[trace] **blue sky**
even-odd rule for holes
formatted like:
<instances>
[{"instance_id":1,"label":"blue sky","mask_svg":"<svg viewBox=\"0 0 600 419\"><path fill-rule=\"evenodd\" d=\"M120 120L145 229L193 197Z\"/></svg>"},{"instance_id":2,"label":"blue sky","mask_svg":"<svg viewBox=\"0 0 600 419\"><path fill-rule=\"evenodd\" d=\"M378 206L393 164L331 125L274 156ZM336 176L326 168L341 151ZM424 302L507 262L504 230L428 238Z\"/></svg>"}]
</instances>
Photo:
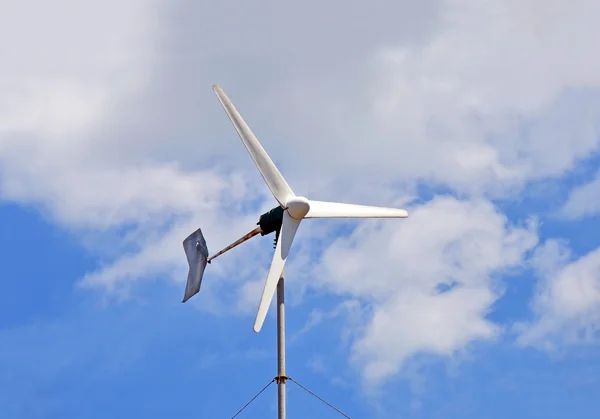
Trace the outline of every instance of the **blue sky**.
<instances>
[{"instance_id":1,"label":"blue sky","mask_svg":"<svg viewBox=\"0 0 600 419\"><path fill-rule=\"evenodd\" d=\"M180 302L182 288L162 283L140 285L135 293L145 300L104 306L101 298L72 286L87 271L94 268L95 263L68 233L45 222L36 212L5 203L2 208L2 247L3 258L0 351L3 415L10 418L113 417L229 417L274 376L276 371L274 322L272 317L259 336L251 330L252 318L221 319L201 314ZM421 357L411 379L394 379L375 400L361 394L359 378L346 364L347 349L341 346L337 331L343 324L337 319L318 326L298 340L293 334L302 328L313 306L332 306L336 298L325 298L289 310L288 374L353 417L375 417L379 408L381 417L496 417L597 418L599 357L594 347L576 349L553 357L537 350L516 348L509 336L491 344L474 345L466 354L453 361ZM525 307L533 290L530 274L511 278L507 291L491 315L501 323L527 315ZM289 388L289 417L337 417L335 413L290 383ZM276 391L273 385L239 417L262 417L275 414ZM35 264L27 254L36 251Z\"/></svg>"},{"instance_id":2,"label":"blue sky","mask_svg":"<svg viewBox=\"0 0 600 419\"><path fill-rule=\"evenodd\" d=\"M308 220L300 227L287 268L288 374L354 418L506 418L598 418L600 294L600 67L596 51L598 3L591 0L567 2L381 1L376 8L357 2L286 4L144 0L76 3L60 0L52 5L37 1L15 5L0 17L0 50L6 51L0 71L0 363L0 416L10 418L230 417L277 374L274 307L259 335L251 329L272 252L272 236L253 240L217 259L207 270L201 293L181 305L187 269L182 239L201 226L212 253L246 233L275 203L210 88L216 82L223 87L297 194L316 199L408 208L409 219L376 221ZM288 406L289 418L339 416L290 382ZM276 388L274 384L239 417L258 418L276 414Z\"/></svg>"}]
</instances>

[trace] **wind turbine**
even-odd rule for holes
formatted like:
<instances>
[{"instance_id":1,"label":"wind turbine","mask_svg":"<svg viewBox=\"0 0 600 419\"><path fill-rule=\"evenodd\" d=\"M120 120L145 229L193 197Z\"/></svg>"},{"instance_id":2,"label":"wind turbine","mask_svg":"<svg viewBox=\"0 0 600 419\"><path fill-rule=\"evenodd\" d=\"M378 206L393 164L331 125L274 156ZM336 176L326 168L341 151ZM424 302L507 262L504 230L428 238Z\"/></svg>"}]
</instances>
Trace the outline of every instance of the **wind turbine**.
<instances>
[{"instance_id":1,"label":"wind turbine","mask_svg":"<svg viewBox=\"0 0 600 419\"><path fill-rule=\"evenodd\" d=\"M298 228L304 219L315 218L408 218L407 210L390 208L311 200L295 194L257 139L236 108L219 85L213 85L213 90L271 192L279 205L259 217L259 226L209 259L207 246L200 229L190 235L184 243L190 269L183 303L199 291L204 269L211 260L247 240L259 234L264 235L276 232L275 250L262 293L253 328L257 334L261 330L295 237Z\"/></svg>"},{"instance_id":2,"label":"wind turbine","mask_svg":"<svg viewBox=\"0 0 600 419\"><path fill-rule=\"evenodd\" d=\"M189 266L187 282L183 302L188 300L199 291L206 266L215 258L242 243L259 234L263 236L275 232L275 250L262 293L254 324L254 331L258 333L262 327L275 292L277 289L277 332L278 354L278 375L270 382L277 381L278 387L278 419L285 419L286 415L285 385L288 379L293 380L285 374L285 328L284 283L283 271L298 228L303 220L309 218L407 218L407 210L311 200L305 197L296 195L292 190L221 87L214 85L213 90L263 178L279 205L260 216L257 227L230 245L210 257L201 229L197 230L186 238L183 243Z\"/></svg>"}]
</instances>

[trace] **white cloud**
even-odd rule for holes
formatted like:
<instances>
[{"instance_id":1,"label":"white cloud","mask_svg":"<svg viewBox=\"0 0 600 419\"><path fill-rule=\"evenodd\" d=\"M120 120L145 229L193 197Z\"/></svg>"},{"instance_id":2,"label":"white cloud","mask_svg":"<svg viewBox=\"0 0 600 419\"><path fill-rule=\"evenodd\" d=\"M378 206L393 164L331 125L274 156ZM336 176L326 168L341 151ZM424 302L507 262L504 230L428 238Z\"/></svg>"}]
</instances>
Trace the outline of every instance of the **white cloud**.
<instances>
[{"instance_id":1,"label":"white cloud","mask_svg":"<svg viewBox=\"0 0 600 419\"><path fill-rule=\"evenodd\" d=\"M594 18L599 6L594 1L540 3L535 1L483 2L465 1L443 1L432 15L419 17L429 25L437 24L417 41L408 42L404 37L380 39L359 59L341 70L331 57L329 68L308 54L304 59L322 73L318 75L295 73L288 79L276 80L266 92L253 91L253 104L245 104L243 88L231 87L230 91L270 149L277 153L285 146L277 139L286 138L289 153L279 155L288 172L302 183L307 176L328 178L333 174L346 191L357 184L381 184L383 179L401 180L405 183L421 181L431 185L446 185L459 192L514 197L527 181L560 176L598 149L600 106L599 84L600 62L593 54L598 31ZM264 117L252 114L257 105ZM348 32L348 42L359 37ZM310 189L325 194L316 187L308 185ZM323 77L335 70L335 77Z\"/></svg>"},{"instance_id":2,"label":"white cloud","mask_svg":"<svg viewBox=\"0 0 600 419\"><path fill-rule=\"evenodd\" d=\"M401 179L408 193L415 181L449 185L456 190L481 193L513 192L528 179L559 175L597 148L599 106L597 97L561 96L567 88L581 86L597 87L600 62L587 52L594 50L596 2L554 3L541 11L537 2L482 3L464 0L419 5L385 2L367 11L378 21L378 31L340 26L332 39L329 32L332 16L341 22L356 19L356 9L331 6L329 19L316 22L308 38L288 29L297 23L293 18L266 21L263 8L284 13L264 3L236 9L232 16L245 16L242 22L254 21L252 28L226 21L220 45L202 34L219 29L210 21L197 33L192 19L210 14L205 5L173 5L136 1L120 12L118 20L105 16L111 5L96 5L94 22L86 21L83 9L70 8L74 22L85 20L85 28L65 26L41 47L32 44L27 54L16 50L13 63L43 63L39 71L49 82L18 109L40 109L44 90L72 92L59 98L72 104L59 109L75 109L70 125L99 133L62 137L63 147L47 139L70 111L56 116L43 112L44 137L27 147L28 159L37 157L29 149L43 147L46 153L85 153L88 161L101 158L120 164L180 160L185 168L220 161L229 168L239 159L248 168L242 148L224 158L223 136L236 141L209 88L216 81L223 85L292 182L305 192L350 199L377 201L382 178ZM13 125L31 126L31 117L19 115L8 118ZM255 69L245 82L241 72L224 71L240 67ZM48 49L57 50L55 60L38 59ZM111 35L99 35L111 18ZM75 51L81 65L72 65ZM18 73L15 69L5 79L14 79ZM19 75L17 86L28 81ZM176 26L167 19L180 18ZM14 153L16 143L4 153ZM300 72L298 60L306 64ZM293 56L284 51L293 47Z\"/></svg>"},{"instance_id":3,"label":"white cloud","mask_svg":"<svg viewBox=\"0 0 600 419\"><path fill-rule=\"evenodd\" d=\"M51 4L32 0L28 0L7 6L0 17L2 61L0 72L0 89L3 93L0 99L0 130L3 134L0 144L5 141L7 133L24 131L44 135L43 142L64 141L66 135L82 129L86 130L113 106L119 95L129 94L144 86L150 73L144 66L153 56L153 29L156 25L155 2L136 0L124 4L115 1L82 3L71 0L60 0Z\"/></svg>"},{"instance_id":4,"label":"white cloud","mask_svg":"<svg viewBox=\"0 0 600 419\"><path fill-rule=\"evenodd\" d=\"M541 3L536 1L480 2L466 1L446 1L447 11L438 35L425 46L381 49L382 71L374 83L375 111L388 134L394 136L397 151L380 156L391 171L428 180L471 192L511 192L526 180L561 175L572 167L576 159L584 158L598 148L600 108L599 97L573 93L565 96L567 89L583 86L598 88L600 84L600 59L589 57L599 32L592 16L600 11L599 3L591 1ZM371 144L370 150L382 149L382 144Z\"/></svg>"},{"instance_id":5,"label":"white cloud","mask_svg":"<svg viewBox=\"0 0 600 419\"><path fill-rule=\"evenodd\" d=\"M326 288L337 293L363 299L373 316L366 319L353 348L354 358L370 383L376 383L398 372L407 360L416 353L433 353L439 355L451 355L473 341L495 337L499 327L486 318L493 304L501 294L500 284L492 280L496 275L521 264L527 252L537 244L537 237L534 224L524 227L511 226L506 217L485 201L461 201L447 197L439 197L423 205L411 208L409 220L385 221L362 225L350 237L337 239L323 255L323 266L317 276ZM440 292L439 286L450 287L446 292Z\"/></svg>"},{"instance_id":6,"label":"white cloud","mask_svg":"<svg viewBox=\"0 0 600 419\"><path fill-rule=\"evenodd\" d=\"M353 348L355 361L362 363L363 373L368 385L379 384L384 379L396 374L411 356L426 353L444 356L450 356L466 347L474 341L491 339L497 335L499 328L485 317L498 296L485 286L478 288L459 288L449 292L438 294L406 289L396 293L384 303L374 308L374 314L368 325L365 333Z\"/></svg>"},{"instance_id":7,"label":"white cloud","mask_svg":"<svg viewBox=\"0 0 600 419\"><path fill-rule=\"evenodd\" d=\"M521 332L518 341L522 345L532 345L554 350L560 344L572 344L595 341L600 323L600 249L596 249L574 260L566 244L551 239L538 249L535 261L541 277L537 292L532 303L532 308L536 316L535 320L529 324L520 324L517 329Z\"/></svg>"},{"instance_id":8,"label":"white cloud","mask_svg":"<svg viewBox=\"0 0 600 419\"><path fill-rule=\"evenodd\" d=\"M12 5L0 18L0 49L5 51L0 72L0 198L42 208L45 216L77 232L92 252L101 255L103 262L98 270L85 276L81 284L122 291L132 280L162 275L182 282L186 277L181 240L201 225L212 249L249 230L257 219L245 217L242 203L249 198L264 200L266 190L214 161L191 170L178 160L151 153L157 142L168 146L174 139L166 136L157 140L144 129L153 123L152 115L146 115L137 129L129 132L123 124L137 114L141 97L144 101L161 58L157 53L165 18L160 12L170 10L168 3L142 0L122 4L113 1L82 4L69 0L60 0L51 5L32 1ZM161 112L177 119L169 104L160 103ZM190 149L203 147L200 140L188 139ZM124 227L126 234L115 234ZM218 266L212 271L224 273Z\"/></svg>"},{"instance_id":9,"label":"white cloud","mask_svg":"<svg viewBox=\"0 0 600 419\"><path fill-rule=\"evenodd\" d=\"M83 168L76 171L47 170L31 173L26 167L24 173L13 173L15 177L7 177L2 185L5 197L26 202L33 193L36 199L49 207L60 222L71 226L104 229L128 223L145 223L156 217L161 218L198 211L215 210L220 204L220 200L226 189L235 186L235 179L224 179L211 172L185 172L172 165L154 165L146 167L138 167L87 171ZM64 199L66 190L78 199Z\"/></svg>"},{"instance_id":10,"label":"white cloud","mask_svg":"<svg viewBox=\"0 0 600 419\"><path fill-rule=\"evenodd\" d=\"M600 172L598 172L595 179L584 185L577 187L571 192L567 201L562 209L561 213L571 219L594 215L600 212Z\"/></svg>"}]
</instances>

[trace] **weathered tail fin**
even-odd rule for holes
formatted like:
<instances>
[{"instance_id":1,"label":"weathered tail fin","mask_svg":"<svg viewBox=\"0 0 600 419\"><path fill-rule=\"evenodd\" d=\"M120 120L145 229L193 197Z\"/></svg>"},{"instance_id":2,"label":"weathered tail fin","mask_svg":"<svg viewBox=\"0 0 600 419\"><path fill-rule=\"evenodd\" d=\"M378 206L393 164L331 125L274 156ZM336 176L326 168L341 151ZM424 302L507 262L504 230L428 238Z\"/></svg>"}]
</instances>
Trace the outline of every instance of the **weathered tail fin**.
<instances>
[{"instance_id":1,"label":"weathered tail fin","mask_svg":"<svg viewBox=\"0 0 600 419\"><path fill-rule=\"evenodd\" d=\"M183 241L183 246L188 260L189 270L185 292L182 302L185 302L194 295L199 292L204 272L207 265L208 253L207 245L202 233L201 229L198 229Z\"/></svg>"}]
</instances>

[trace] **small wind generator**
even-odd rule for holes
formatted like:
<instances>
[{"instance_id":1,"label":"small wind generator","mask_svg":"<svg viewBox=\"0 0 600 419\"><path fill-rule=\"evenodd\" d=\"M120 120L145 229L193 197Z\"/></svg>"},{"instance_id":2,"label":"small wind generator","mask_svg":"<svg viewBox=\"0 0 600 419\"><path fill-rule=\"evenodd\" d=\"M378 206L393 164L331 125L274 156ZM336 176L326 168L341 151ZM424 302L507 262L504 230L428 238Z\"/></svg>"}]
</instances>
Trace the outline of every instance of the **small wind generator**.
<instances>
[{"instance_id":1,"label":"small wind generator","mask_svg":"<svg viewBox=\"0 0 600 419\"><path fill-rule=\"evenodd\" d=\"M241 116L220 86L214 85L213 90L271 192L279 205L259 217L258 226L254 229L224 249L209 257L208 248L200 228L185 239L183 243L189 266L189 270L183 302L188 300L199 291L206 266L215 258L242 243L259 234L263 236L275 232L275 251L263 290L254 324L254 331L259 333L266 317L269 306L277 289L278 299L277 325L278 329L278 376L274 379L279 385L279 419L285 419L285 381L290 378L285 375L284 277L284 267L297 230L303 219L312 218L408 218L407 210L311 200L295 194Z\"/></svg>"}]
</instances>

